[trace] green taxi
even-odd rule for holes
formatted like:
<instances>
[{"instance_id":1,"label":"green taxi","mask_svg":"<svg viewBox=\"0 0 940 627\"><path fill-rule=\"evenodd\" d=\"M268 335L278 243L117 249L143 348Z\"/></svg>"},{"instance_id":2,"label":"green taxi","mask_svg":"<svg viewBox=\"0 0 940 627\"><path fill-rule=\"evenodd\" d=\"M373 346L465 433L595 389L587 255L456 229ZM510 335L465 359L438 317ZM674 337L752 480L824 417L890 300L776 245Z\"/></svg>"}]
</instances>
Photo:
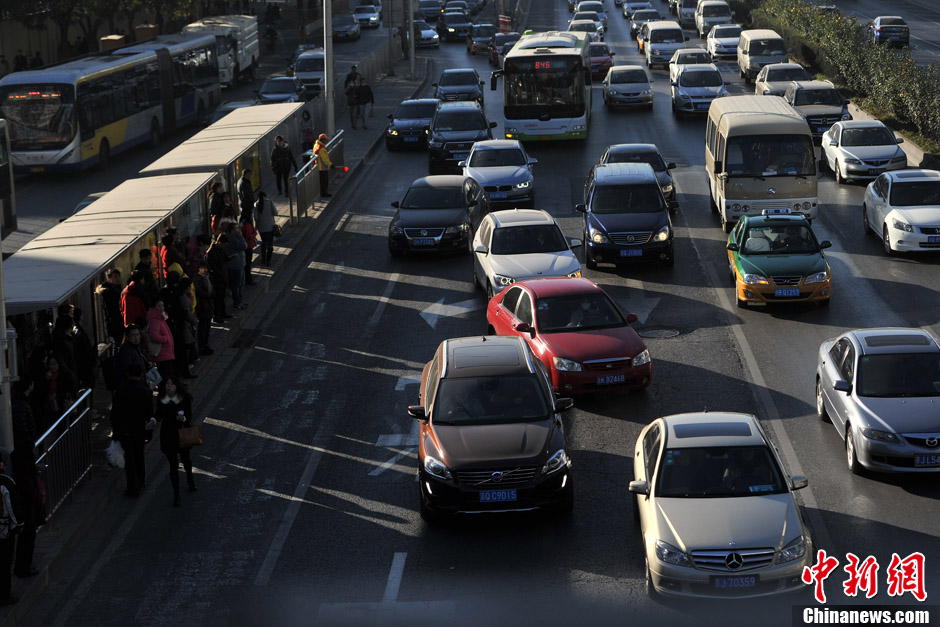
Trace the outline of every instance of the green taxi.
<instances>
[{"instance_id":1,"label":"green taxi","mask_svg":"<svg viewBox=\"0 0 940 627\"><path fill-rule=\"evenodd\" d=\"M793 302L816 302L823 306L829 305L831 293L831 270L822 250L831 247L831 242L817 240L807 219L801 215L790 215L786 209L770 209L757 216L743 216L729 235L727 247L730 277L735 286L738 306L744 308L749 304L759 304Z\"/></svg>"}]
</instances>

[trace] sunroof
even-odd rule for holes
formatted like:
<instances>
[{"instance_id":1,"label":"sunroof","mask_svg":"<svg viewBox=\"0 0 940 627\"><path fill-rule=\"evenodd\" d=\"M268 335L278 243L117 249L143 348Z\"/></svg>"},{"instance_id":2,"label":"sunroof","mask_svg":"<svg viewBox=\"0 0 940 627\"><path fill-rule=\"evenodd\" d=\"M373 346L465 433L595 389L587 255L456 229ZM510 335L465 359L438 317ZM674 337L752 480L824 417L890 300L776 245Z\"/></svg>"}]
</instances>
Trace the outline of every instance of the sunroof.
<instances>
[{"instance_id":1,"label":"sunroof","mask_svg":"<svg viewBox=\"0 0 940 627\"><path fill-rule=\"evenodd\" d=\"M731 423L698 423L674 425L673 429L677 438L690 438L724 436L742 436L746 437L752 435L751 429L749 424L744 422L733 422Z\"/></svg>"},{"instance_id":2,"label":"sunroof","mask_svg":"<svg viewBox=\"0 0 940 627\"><path fill-rule=\"evenodd\" d=\"M867 337L865 341L868 346L873 347L898 346L923 346L930 345L929 339L923 335L915 334L908 334L904 335L879 335Z\"/></svg>"}]
</instances>

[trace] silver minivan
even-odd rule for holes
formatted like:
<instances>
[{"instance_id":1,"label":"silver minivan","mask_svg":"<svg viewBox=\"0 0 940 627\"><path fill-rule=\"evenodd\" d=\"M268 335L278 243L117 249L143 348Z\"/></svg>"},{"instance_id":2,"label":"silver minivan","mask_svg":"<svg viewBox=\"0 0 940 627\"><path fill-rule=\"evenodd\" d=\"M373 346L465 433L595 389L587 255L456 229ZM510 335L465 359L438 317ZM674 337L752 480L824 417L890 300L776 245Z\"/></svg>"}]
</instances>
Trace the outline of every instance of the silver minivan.
<instances>
[{"instance_id":1,"label":"silver minivan","mask_svg":"<svg viewBox=\"0 0 940 627\"><path fill-rule=\"evenodd\" d=\"M741 31L737 52L737 62L740 74L746 84L753 80L764 66L774 63L785 63L789 61L785 42L782 37L773 30L765 29Z\"/></svg>"}]
</instances>

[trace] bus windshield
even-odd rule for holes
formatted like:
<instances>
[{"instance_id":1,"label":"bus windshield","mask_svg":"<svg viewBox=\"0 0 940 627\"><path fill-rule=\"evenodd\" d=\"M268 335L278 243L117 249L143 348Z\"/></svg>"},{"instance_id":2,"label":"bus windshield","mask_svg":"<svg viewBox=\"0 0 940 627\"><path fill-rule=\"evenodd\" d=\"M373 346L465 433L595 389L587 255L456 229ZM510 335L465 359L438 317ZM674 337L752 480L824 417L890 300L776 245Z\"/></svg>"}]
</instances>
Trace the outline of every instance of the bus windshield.
<instances>
[{"instance_id":1,"label":"bus windshield","mask_svg":"<svg viewBox=\"0 0 940 627\"><path fill-rule=\"evenodd\" d=\"M777 176L815 176L815 153L810 135L767 135L734 136L728 139L726 154L726 165L725 169L729 176L756 176L760 177Z\"/></svg>"},{"instance_id":2,"label":"bus windshield","mask_svg":"<svg viewBox=\"0 0 940 627\"><path fill-rule=\"evenodd\" d=\"M585 115L585 82L583 68L583 60L578 56L571 55L566 57L506 59L504 71L505 107L505 118L510 119L537 118L547 114L549 118L576 117Z\"/></svg>"},{"instance_id":3,"label":"bus windshield","mask_svg":"<svg viewBox=\"0 0 940 627\"><path fill-rule=\"evenodd\" d=\"M0 115L9 122L11 149L15 151L28 150L57 150L68 146L74 138L77 131L74 114L74 89L71 85L57 84L44 84L40 85L5 85L0 92Z\"/></svg>"}]
</instances>

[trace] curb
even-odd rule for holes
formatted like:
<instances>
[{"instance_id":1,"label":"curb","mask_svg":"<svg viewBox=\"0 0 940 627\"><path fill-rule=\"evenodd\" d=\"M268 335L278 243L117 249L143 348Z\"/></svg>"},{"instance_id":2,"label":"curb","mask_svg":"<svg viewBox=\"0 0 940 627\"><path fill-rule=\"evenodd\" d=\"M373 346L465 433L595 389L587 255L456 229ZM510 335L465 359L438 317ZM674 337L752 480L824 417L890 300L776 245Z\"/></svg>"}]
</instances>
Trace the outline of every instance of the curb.
<instances>
[{"instance_id":1,"label":"curb","mask_svg":"<svg viewBox=\"0 0 940 627\"><path fill-rule=\"evenodd\" d=\"M928 168L932 166L925 164L927 160L925 151L918 145L907 138L904 138L904 143L899 145L902 150L908 157L908 162L911 167L921 167ZM854 120L878 120L866 111L858 107L853 103L849 103L848 108ZM892 133L897 137L902 137L901 134L891 129Z\"/></svg>"}]
</instances>

